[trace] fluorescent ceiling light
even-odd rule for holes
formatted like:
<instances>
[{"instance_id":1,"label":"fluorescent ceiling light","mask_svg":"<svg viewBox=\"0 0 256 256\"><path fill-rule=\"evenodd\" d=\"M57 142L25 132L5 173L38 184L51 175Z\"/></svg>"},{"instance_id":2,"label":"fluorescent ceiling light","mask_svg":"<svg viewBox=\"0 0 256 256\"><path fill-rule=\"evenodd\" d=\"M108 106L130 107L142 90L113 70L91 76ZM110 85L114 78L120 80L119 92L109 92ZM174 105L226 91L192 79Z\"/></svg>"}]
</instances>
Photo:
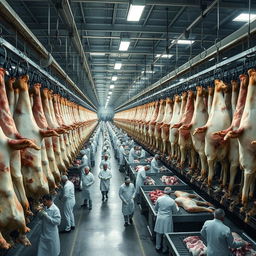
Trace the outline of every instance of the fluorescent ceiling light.
<instances>
[{"instance_id":1,"label":"fluorescent ceiling light","mask_svg":"<svg viewBox=\"0 0 256 256\"><path fill-rule=\"evenodd\" d=\"M121 69L122 65L122 63L115 63L114 68L115 69Z\"/></svg>"},{"instance_id":2,"label":"fluorescent ceiling light","mask_svg":"<svg viewBox=\"0 0 256 256\"><path fill-rule=\"evenodd\" d=\"M215 59L213 58L215 57L212 58L208 60L209 62Z\"/></svg>"},{"instance_id":3,"label":"fluorescent ceiling light","mask_svg":"<svg viewBox=\"0 0 256 256\"><path fill-rule=\"evenodd\" d=\"M181 82L185 80L186 79L182 78L179 80Z\"/></svg>"},{"instance_id":4,"label":"fluorescent ceiling light","mask_svg":"<svg viewBox=\"0 0 256 256\"><path fill-rule=\"evenodd\" d=\"M237 16L237 17L233 19L233 21L244 22L249 22L249 13L241 13L241 14ZM252 21L256 19L256 14L251 14L250 17L250 21Z\"/></svg>"},{"instance_id":5,"label":"fluorescent ceiling light","mask_svg":"<svg viewBox=\"0 0 256 256\"><path fill-rule=\"evenodd\" d=\"M150 74L151 72L151 74L156 72L154 71L149 70L145 72ZM144 72L146 71L141 71L142 74L146 73Z\"/></svg>"},{"instance_id":6,"label":"fluorescent ceiling light","mask_svg":"<svg viewBox=\"0 0 256 256\"><path fill-rule=\"evenodd\" d=\"M115 87L112 83L112 85L110 85L110 89L113 89Z\"/></svg>"},{"instance_id":7,"label":"fluorescent ceiling light","mask_svg":"<svg viewBox=\"0 0 256 256\"><path fill-rule=\"evenodd\" d=\"M122 41L120 42L119 51L127 51L129 47L130 43L130 41Z\"/></svg>"},{"instance_id":8,"label":"fluorescent ceiling light","mask_svg":"<svg viewBox=\"0 0 256 256\"><path fill-rule=\"evenodd\" d=\"M129 10L127 18L127 21L139 21L141 17L143 11L145 7L145 5L135 5L131 4Z\"/></svg>"},{"instance_id":9,"label":"fluorescent ceiling light","mask_svg":"<svg viewBox=\"0 0 256 256\"><path fill-rule=\"evenodd\" d=\"M95 52L94 53L90 53L91 56L105 56L105 53Z\"/></svg>"},{"instance_id":10,"label":"fluorescent ceiling light","mask_svg":"<svg viewBox=\"0 0 256 256\"><path fill-rule=\"evenodd\" d=\"M177 44L188 45L190 45L194 43L194 41L192 40L179 40L178 39ZM173 40L172 43L175 43L175 40Z\"/></svg>"},{"instance_id":11,"label":"fluorescent ceiling light","mask_svg":"<svg viewBox=\"0 0 256 256\"><path fill-rule=\"evenodd\" d=\"M110 95L113 93L110 91L109 94Z\"/></svg>"},{"instance_id":12,"label":"fluorescent ceiling light","mask_svg":"<svg viewBox=\"0 0 256 256\"><path fill-rule=\"evenodd\" d=\"M116 81L117 80L117 76L112 76L112 81Z\"/></svg>"},{"instance_id":13,"label":"fluorescent ceiling light","mask_svg":"<svg viewBox=\"0 0 256 256\"><path fill-rule=\"evenodd\" d=\"M161 58L170 58L174 55L170 54L166 55L168 54L164 54L160 55L162 54L158 54L157 53L156 58L159 58L161 55Z\"/></svg>"},{"instance_id":14,"label":"fluorescent ceiling light","mask_svg":"<svg viewBox=\"0 0 256 256\"><path fill-rule=\"evenodd\" d=\"M224 56L226 57L223 57L223 60L227 59L229 57Z\"/></svg>"},{"instance_id":15,"label":"fluorescent ceiling light","mask_svg":"<svg viewBox=\"0 0 256 256\"><path fill-rule=\"evenodd\" d=\"M145 80L149 79L147 78L149 77L143 77L140 79Z\"/></svg>"}]
</instances>

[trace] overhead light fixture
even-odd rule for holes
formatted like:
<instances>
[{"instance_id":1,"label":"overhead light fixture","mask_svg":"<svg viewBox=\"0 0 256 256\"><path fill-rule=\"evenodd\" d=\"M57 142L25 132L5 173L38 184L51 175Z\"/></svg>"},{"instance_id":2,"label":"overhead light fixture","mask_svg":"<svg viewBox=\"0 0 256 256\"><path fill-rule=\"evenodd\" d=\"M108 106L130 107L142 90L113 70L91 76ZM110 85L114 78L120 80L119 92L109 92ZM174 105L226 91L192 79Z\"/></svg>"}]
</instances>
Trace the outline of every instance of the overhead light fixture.
<instances>
[{"instance_id":1,"label":"overhead light fixture","mask_svg":"<svg viewBox=\"0 0 256 256\"><path fill-rule=\"evenodd\" d=\"M244 22L249 22L249 13L241 13L241 14L234 18L233 21ZM250 21L252 21L256 19L256 14L250 14Z\"/></svg>"},{"instance_id":2,"label":"overhead light fixture","mask_svg":"<svg viewBox=\"0 0 256 256\"><path fill-rule=\"evenodd\" d=\"M221 58L224 60L228 58L229 57L224 56L226 57Z\"/></svg>"},{"instance_id":3,"label":"overhead light fixture","mask_svg":"<svg viewBox=\"0 0 256 256\"><path fill-rule=\"evenodd\" d=\"M117 80L117 76L112 76L112 81L116 81Z\"/></svg>"},{"instance_id":4,"label":"overhead light fixture","mask_svg":"<svg viewBox=\"0 0 256 256\"><path fill-rule=\"evenodd\" d=\"M179 80L181 82L185 80L186 79L182 78Z\"/></svg>"},{"instance_id":5,"label":"overhead light fixture","mask_svg":"<svg viewBox=\"0 0 256 256\"><path fill-rule=\"evenodd\" d=\"M130 43L130 41L122 41L120 42L119 51L127 51L129 47Z\"/></svg>"},{"instance_id":6,"label":"overhead light fixture","mask_svg":"<svg viewBox=\"0 0 256 256\"><path fill-rule=\"evenodd\" d=\"M141 17L143 11L145 7L145 5L137 5L131 4L129 8L128 16L127 17L127 21L139 21Z\"/></svg>"},{"instance_id":7,"label":"overhead light fixture","mask_svg":"<svg viewBox=\"0 0 256 256\"><path fill-rule=\"evenodd\" d=\"M112 89L116 86L112 84L111 86L110 84L110 89Z\"/></svg>"},{"instance_id":8,"label":"overhead light fixture","mask_svg":"<svg viewBox=\"0 0 256 256\"><path fill-rule=\"evenodd\" d=\"M118 70L121 69L122 65L122 63L115 63L114 68L114 69Z\"/></svg>"},{"instance_id":9,"label":"overhead light fixture","mask_svg":"<svg viewBox=\"0 0 256 256\"><path fill-rule=\"evenodd\" d=\"M105 53L95 52L90 53L91 56L105 56Z\"/></svg>"},{"instance_id":10,"label":"overhead light fixture","mask_svg":"<svg viewBox=\"0 0 256 256\"><path fill-rule=\"evenodd\" d=\"M155 73L155 71L148 70L147 72L146 70L146 73L150 74ZM141 71L142 75L143 73L144 75L145 71ZM159 56L160 56L160 55L159 54Z\"/></svg>"},{"instance_id":11,"label":"overhead light fixture","mask_svg":"<svg viewBox=\"0 0 256 256\"><path fill-rule=\"evenodd\" d=\"M190 45L194 43L196 41L190 40L177 40L177 44L186 45ZM175 43L176 40L172 40L172 43Z\"/></svg>"},{"instance_id":12,"label":"overhead light fixture","mask_svg":"<svg viewBox=\"0 0 256 256\"><path fill-rule=\"evenodd\" d=\"M110 91L109 94L110 95L113 93Z\"/></svg>"},{"instance_id":13,"label":"overhead light fixture","mask_svg":"<svg viewBox=\"0 0 256 256\"><path fill-rule=\"evenodd\" d=\"M209 62L215 59L214 58L213 56L212 58L208 60Z\"/></svg>"},{"instance_id":14,"label":"overhead light fixture","mask_svg":"<svg viewBox=\"0 0 256 256\"><path fill-rule=\"evenodd\" d=\"M170 54L164 54L160 55L162 54L158 54L157 53L156 58L159 58L161 55L161 58L170 58L174 55Z\"/></svg>"}]
</instances>

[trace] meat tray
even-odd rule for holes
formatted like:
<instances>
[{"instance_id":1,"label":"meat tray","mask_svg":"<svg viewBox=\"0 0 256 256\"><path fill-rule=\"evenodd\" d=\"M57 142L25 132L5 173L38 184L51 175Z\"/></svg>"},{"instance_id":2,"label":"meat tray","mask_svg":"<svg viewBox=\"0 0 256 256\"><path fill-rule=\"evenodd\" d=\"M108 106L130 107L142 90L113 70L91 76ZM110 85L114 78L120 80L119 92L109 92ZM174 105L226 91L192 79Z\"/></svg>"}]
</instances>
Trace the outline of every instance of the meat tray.
<instances>
[{"instance_id":1,"label":"meat tray","mask_svg":"<svg viewBox=\"0 0 256 256\"><path fill-rule=\"evenodd\" d=\"M186 183L181 180L170 171L169 172L157 173L150 173L146 175L150 177L155 181L155 186L174 186L183 185L187 185ZM174 176L178 179L179 183L180 184L174 185L167 185L162 182L160 178L165 175L166 176Z\"/></svg>"},{"instance_id":2,"label":"meat tray","mask_svg":"<svg viewBox=\"0 0 256 256\"><path fill-rule=\"evenodd\" d=\"M190 213L186 211L181 207L178 213L173 215L174 231L196 231L200 230L203 224L206 220L213 219L213 214L208 212ZM165 186L142 186L140 190L141 190L140 200L141 202L141 211L145 216L148 221L148 230L152 237L155 237L154 230L153 232L156 219L156 214L154 206L149 197L149 192L157 189L164 190ZM194 191L189 188L187 184L180 185L170 186L173 191L180 190L189 193L198 195L198 200L206 201L201 197ZM170 195L174 200L176 197L175 195Z\"/></svg>"},{"instance_id":3,"label":"meat tray","mask_svg":"<svg viewBox=\"0 0 256 256\"><path fill-rule=\"evenodd\" d=\"M184 242L183 241L186 237L191 236L199 236L204 243L206 244L204 239L201 236L199 232L180 232L176 233L171 233L165 234L165 237L167 241L167 245L169 249L169 255L176 256L190 256L192 255L188 250ZM253 249L255 250L256 246L255 242L248 236L244 233L239 233L240 236L245 240L253 245Z\"/></svg>"}]
</instances>

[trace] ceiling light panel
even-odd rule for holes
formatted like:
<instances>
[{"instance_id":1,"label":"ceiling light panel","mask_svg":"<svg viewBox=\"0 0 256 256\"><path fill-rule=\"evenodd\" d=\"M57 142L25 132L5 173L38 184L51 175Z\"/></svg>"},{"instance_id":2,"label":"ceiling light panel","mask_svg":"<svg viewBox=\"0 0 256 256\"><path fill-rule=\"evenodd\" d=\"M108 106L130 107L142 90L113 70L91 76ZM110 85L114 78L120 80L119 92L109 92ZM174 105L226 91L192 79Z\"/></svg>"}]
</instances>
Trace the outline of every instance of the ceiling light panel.
<instances>
[{"instance_id":1,"label":"ceiling light panel","mask_svg":"<svg viewBox=\"0 0 256 256\"><path fill-rule=\"evenodd\" d=\"M110 85L110 89L113 89L115 86L114 85Z\"/></svg>"},{"instance_id":2,"label":"ceiling light panel","mask_svg":"<svg viewBox=\"0 0 256 256\"><path fill-rule=\"evenodd\" d=\"M161 58L170 58L174 55L170 54L164 54L160 55L162 54L158 54L157 53L156 58L159 58L161 55Z\"/></svg>"},{"instance_id":3,"label":"ceiling light panel","mask_svg":"<svg viewBox=\"0 0 256 256\"><path fill-rule=\"evenodd\" d=\"M145 5L135 5L131 4L129 10L127 18L127 21L139 21L143 12L143 11L145 7Z\"/></svg>"},{"instance_id":4,"label":"ceiling light panel","mask_svg":"<svg viewBox=\"0 0 256 256\"><path fill-rule=\"evenodd\" d=\"M237 17L233 19L233 21L244 22L249 22L249 13L241 13L241 14L237 16ZM250 17L250 21L252 21L256 19L256 14L251 14Z\"/></svg>"},{"instance_id":5,"label":"ceiling light panel","mask_svg":"<svg viewBox=\"0 0 256 256\"><path fill-rule=\"evenodd\" d=\"M190 45L194 43L194 41L192 40L177 40L177 44L184 45ZM172 43L175 43L175 40L173 40Z\"/></svg>"},{"instance_id":6,"label":"ceiling light panel","mask_svg":"<svg viewBox=\"0 0 256 256\"><path fill-rule=\"evenodd\" d=\"M114 68L114 69L118 70L121 69L122 65L122 63L115 63Z\"/></svg>"},{"instance_id":7,"label":"ceiling light panel","mask_svg":"<svg viewBox=\"0 0 256 256\"><path fill-rule=\"evenodd\" d=\"M117 76L113 76L112 79L112 81L116 81L117 80Z\"/></svg>"},{"instance_id":8,"label":"ceiling light panel","mask_svg":"<svg viewBox=\"0 0 256 256\"><path fill-rule=\"evenodd\" d=\"M120 42L119 51L127 51L129 47L130 43L130 41L122 41Z\"/></svg>"}]
</instances>

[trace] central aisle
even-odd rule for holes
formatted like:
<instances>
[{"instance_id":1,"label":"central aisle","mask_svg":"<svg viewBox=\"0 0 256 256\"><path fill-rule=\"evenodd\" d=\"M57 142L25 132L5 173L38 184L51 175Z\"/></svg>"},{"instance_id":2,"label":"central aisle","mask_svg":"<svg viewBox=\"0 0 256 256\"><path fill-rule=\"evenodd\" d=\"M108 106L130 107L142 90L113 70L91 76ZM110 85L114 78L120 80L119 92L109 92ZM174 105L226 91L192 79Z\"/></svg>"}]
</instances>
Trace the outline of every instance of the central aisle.
<instances>
[{"instance_id":1,"label":"central aisle","mask_svg":"<svg viewBox=\"0 0 256 256\"><path fill-rule=\"evenodd\" d=\"M121 210L121 201L118 195L119 188L124 180L124 175L118 171L118 165L111 148L111 168L112 174L111 185L109 194L109 198L107 202L102 202L101 191L100 193L98 174L101 157L102 143L102 134L101 134L96 156L95 166L92 172L95 177L95 182L93 186L92 200L93 204L91 212L86 208L80 208L82 201L80 192L76 192L76 205L75 209L76 229L70 233L60 235L61 243L61 256L145 256L151 256L160 255L154 250L154 245L150 239L146 226L146 222L143 216L141 216L138 209L136 209L134 220L134 225L125 228L123 217Z\"/></svg>"}]
</instances>

